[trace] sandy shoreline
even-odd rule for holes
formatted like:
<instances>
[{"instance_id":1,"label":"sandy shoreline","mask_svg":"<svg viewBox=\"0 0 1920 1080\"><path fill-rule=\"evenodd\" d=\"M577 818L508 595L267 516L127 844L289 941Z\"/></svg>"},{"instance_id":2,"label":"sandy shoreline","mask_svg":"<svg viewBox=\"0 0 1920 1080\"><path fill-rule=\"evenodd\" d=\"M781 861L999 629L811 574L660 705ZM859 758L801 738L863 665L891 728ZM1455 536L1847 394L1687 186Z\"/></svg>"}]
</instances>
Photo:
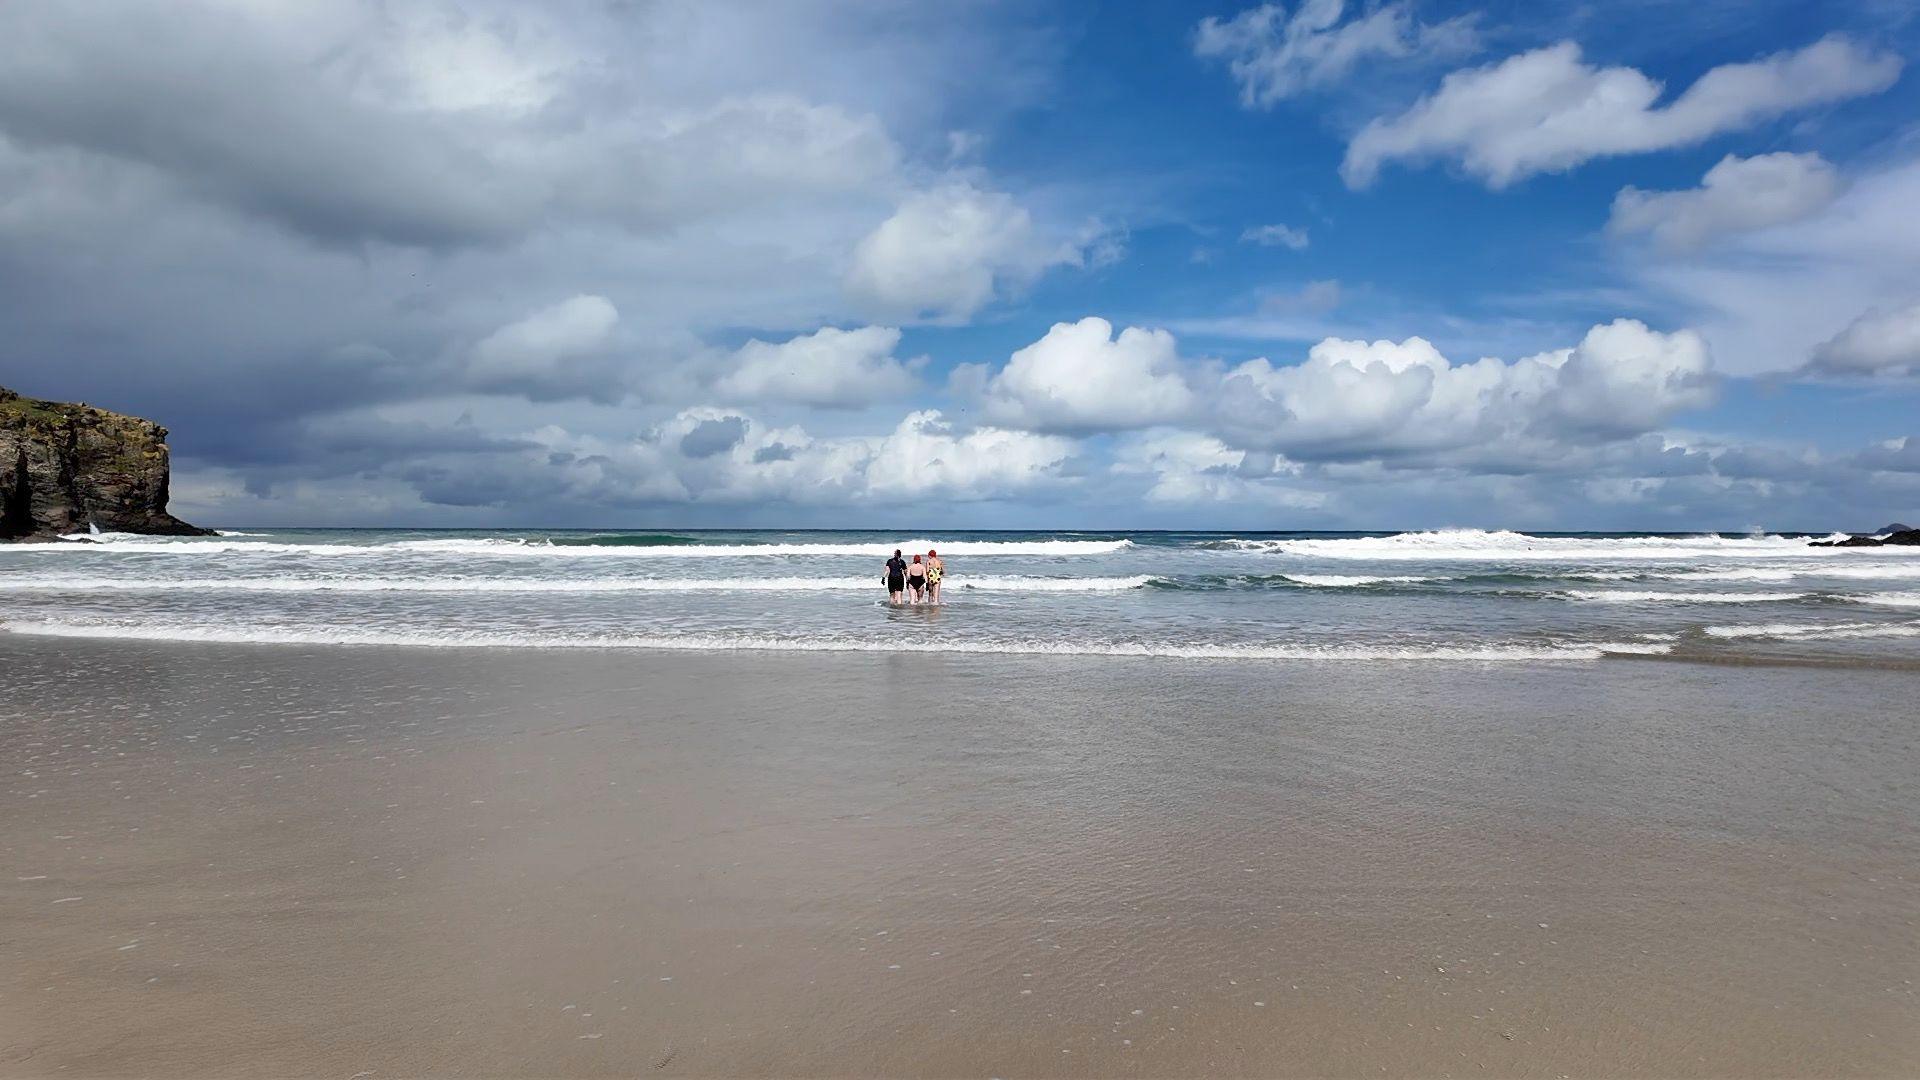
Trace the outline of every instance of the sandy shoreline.
<instances>
[{"instance_id":1,"label":"sandy shoreline","mask_svg":"<svg viewBox=\"0 0 1920 1080\"><path fill-rule=\"evenodd\" d=\"M1920 1072L1920 900L1911 673L1643 665L1310 665L1031 658L633 654L177 645L0 638L0 858L0 1074L11 1076L806 1075L1881 1075Z\"/></svg>"}]
</instances>

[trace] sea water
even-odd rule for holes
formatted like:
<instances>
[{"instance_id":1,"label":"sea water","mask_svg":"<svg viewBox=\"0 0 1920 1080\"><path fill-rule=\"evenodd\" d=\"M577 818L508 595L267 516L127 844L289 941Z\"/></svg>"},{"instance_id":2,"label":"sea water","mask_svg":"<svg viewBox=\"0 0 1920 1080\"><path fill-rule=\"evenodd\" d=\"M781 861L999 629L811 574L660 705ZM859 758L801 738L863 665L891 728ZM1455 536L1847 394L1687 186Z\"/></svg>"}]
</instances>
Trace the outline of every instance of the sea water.
<instances>
[{"instance_id":1,"label":"sea water","mask_svg":"<svg viewBox=\"0 0 1920 1080\"><path fill-rule=\"evenodd\" d=\"M395 646L1085 654L1229 660L1594 661L1612 657L1666 657L1713 661L1920 665L1920 548L1811 548L1808 535L1550 534L1456 530L1396 533L1319 533L432 530L255 530L197 539L98 535L85 542L0 547L0 626L14 634L205 641ZM884 561L897 547L909 556L938 549L948 566L943 606L890 607L883 588Z\"/></svg>"}]
</instances>

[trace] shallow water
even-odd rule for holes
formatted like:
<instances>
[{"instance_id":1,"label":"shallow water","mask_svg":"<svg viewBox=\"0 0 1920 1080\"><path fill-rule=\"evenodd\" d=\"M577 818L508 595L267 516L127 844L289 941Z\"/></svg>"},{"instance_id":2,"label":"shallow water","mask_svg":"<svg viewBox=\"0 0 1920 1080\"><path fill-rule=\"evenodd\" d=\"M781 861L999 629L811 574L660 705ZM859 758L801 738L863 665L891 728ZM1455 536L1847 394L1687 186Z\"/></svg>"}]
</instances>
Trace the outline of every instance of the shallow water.
<instances>
[{"instance_id":1,"label":"shallow water","mask_svg":"<svg viewBox=\"0 0 1920 1080\"><path fill-rule=\"evenodd\" d=\"M955 533L927 537L873 532L493 532L296 530L186 540L111 536L96 544L0 547L0 625L22 634L245 642L788 650L911 650L1268 659L1570 660L1626 655L1748 662L1836 663L1910 667L1920 663L1920 549L1812 549L1803 536L1526 535L1465 530L1407 534ZM888 608L881 590L881 562L896 546L910 553L939 548L949 563L946 603L940 610Z\"/></svg>"},{"instance_id":2,"label":"shallow water","mask_svg":"<svg viewBox=\"0 0 1920 1080\"><path fill-rule=\"evenodd\" d=\"M0 637L0 1072L9 1075L913 1075L1886 1076L1920 1071L1920 756L1909 672L1628 663L1261 663L1070 656L699 654L599 650L354 648Z\"/></svg>"}]
</instances>

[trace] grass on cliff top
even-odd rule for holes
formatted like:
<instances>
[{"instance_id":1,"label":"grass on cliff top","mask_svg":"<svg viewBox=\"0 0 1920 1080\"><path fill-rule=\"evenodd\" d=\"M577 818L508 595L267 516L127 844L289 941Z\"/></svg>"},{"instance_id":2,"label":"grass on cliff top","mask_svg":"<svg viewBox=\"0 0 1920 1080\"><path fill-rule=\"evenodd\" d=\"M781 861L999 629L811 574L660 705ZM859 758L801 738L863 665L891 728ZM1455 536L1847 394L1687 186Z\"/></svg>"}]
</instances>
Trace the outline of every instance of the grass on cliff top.
<instances>
[{"instance_id":1,"label":"grass on cliff top","mask_svg":"<svg viewBox=\"0 0 1920 1080\"><path fill-rule=\"evenodd\" d=\"M31 423L52 424L90 417L99 418L136 419L88 405L28 398L0 387L0 417L19 418Z\"/></svg>"}]
</instances>

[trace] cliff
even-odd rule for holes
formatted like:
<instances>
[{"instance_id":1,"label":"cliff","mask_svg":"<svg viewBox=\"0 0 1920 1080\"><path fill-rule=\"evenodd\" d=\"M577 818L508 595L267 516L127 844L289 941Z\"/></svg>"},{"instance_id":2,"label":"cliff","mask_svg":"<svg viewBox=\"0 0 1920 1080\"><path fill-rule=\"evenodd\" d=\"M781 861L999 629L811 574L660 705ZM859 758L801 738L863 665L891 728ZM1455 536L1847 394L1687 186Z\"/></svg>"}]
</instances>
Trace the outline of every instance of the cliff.
<instances>
[{"instance_id":1,"label":"cliff","mask_svg":"<svg viewBox=\"0 0 1920 1080\"><path fill-rule=\"evenodd\" d=\"M170 468L165 429L149 421L87 406L30 399L0 388L0 539L47 538L90 529L170 535L204 535L212 532L189 525L167 513Z\"/></svg>"}]
</instances>

